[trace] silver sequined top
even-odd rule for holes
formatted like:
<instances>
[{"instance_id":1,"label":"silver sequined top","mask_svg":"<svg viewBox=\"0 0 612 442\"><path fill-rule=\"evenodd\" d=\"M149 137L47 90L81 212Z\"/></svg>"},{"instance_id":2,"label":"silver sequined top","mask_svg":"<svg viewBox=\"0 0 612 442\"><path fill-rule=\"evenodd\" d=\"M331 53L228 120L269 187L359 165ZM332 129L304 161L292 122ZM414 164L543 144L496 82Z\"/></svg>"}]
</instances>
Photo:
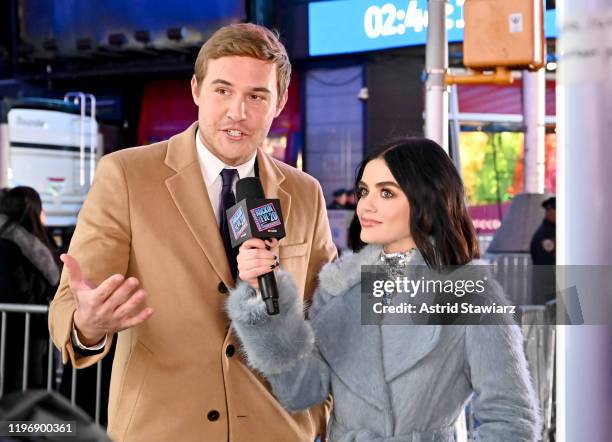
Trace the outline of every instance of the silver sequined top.
<instances>
[{"instance_id":1,"label":"silver sequined top","mask_svg":"<svg viewBox=\"0 0 612 442\"><path fill-rule=\"evenodd\" d=\"M404 275L404 271L414 258L418 250L416 248L412 248L405 252L388 253L382 252L380 258L381 263L385 266L388 279L394 281L398 277ZM392 294L385 293L382 300L384 304L389 305L391 302Z\"/></svg>"}]
</instances>

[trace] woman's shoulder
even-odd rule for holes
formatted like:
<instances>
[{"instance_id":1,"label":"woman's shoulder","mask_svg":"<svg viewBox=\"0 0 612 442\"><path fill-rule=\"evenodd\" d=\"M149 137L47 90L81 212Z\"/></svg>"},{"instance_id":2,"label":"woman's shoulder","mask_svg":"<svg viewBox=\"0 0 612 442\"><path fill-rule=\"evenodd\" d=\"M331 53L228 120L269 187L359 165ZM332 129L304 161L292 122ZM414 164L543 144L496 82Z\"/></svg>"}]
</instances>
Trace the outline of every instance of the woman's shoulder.
<instances>
[{"instance_id":1,"label":"woman's shoulder","mask_svg":"<svg viewBox=\"0 0 612 442\"><path fill-rule=\"evenodd\" d=\"M59 281L60 271L56 263L50 250L36 237L23 229L15 229L10 236L6 237L0 238L0 271L3 271L5 277L23 279L30 281L40 281L40 286L46 291L53 291ZM8 276L7 273L13 274Z\"/></svg>"},{"instance_id":2,"label":"woman's shoulder","mask_svg":"<svg viewBox=\"0 0 612 442\"><path fill-rule=\"evenodd\" d=\"M23 256L20 248L15 242L5 238L0 238L0 256L5 260L10 260L12 261Z\"/></svg>"},{"instance_id":3,"label":"woman's shoulder","mask_svg":"<svg viewBox=\"0 0 612 442\"><path fill-rule=\"evenodd\" d=\"M22 302L24 295L24 289L27 285L26 277L27 271L27 261L23 255L18 245L6 238L0 238L0 302L11 303L15 303Z\"/></svg>"},{"instance_id":4,"label":"woman's shoulder","mask_svg":"<svg viewBox=\"0 0 612 442\"><path fill-rule=\"evenodd\" d=\"M372 245L368 245L358 252L354 253L348 252L338 259L325 265L321 270L319 274L319 287L331 296L338 296L344 294L352 287L360 282L362 265L376 265L379 261L381 250L381 246Z\"/></svg>"},{"instance_id":5,"label":"woman's shoulder","mask_svg":"<svg viewBox=\"0 0 612 442\"><path fill-rule=\"evenodd\" d=\"M348 252L338 259L325 265L321 270L318 276L319 284L317 291L313 300L313 304L310 310L310 316L312 317L319 313L331 299L342 297L354 287L360 284L362 266L367 265L375 265L379 263L380 255L382 248L376 245L368 245L361 250L355 253Z\"/></svg>"}]
</instances>

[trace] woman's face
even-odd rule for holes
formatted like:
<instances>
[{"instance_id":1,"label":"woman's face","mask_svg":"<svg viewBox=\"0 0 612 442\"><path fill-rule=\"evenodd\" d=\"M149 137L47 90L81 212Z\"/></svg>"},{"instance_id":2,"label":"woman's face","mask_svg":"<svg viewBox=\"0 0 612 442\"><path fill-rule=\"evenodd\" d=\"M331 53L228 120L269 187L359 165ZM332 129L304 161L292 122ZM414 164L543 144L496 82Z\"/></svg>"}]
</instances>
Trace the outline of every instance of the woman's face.
<instances>
[{"instance_id":1,"label":"woman's face","mask_svg":"<svg viewBox=\"0 0 612 442\"><path fill-rule=\"evenodd\" d=\"M363 242L370 244L382 244L386 253L391 253L407 251L415 245L410 233L410 207L407 197L403 192L383 159L374 159L367 164L360 182L358 184L358 195L359 199L356 211L362 228L360 237Z\"/></svg>"}]
</instances>

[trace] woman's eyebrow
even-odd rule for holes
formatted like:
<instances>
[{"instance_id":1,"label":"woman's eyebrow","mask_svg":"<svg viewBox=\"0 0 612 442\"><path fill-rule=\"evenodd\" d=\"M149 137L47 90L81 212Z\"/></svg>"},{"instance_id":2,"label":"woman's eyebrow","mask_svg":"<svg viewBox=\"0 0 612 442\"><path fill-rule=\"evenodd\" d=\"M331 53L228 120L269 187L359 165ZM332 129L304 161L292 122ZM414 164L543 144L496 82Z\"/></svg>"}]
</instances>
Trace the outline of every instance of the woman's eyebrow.
<instances>
[{"instance_id":1,"label":"woman's eyebrow","mask_svg":"<svg viewBox=\"0 0 612 442\"><path fill-rule=\"evenodd\" d=\"M388 181L384 181L386 182L380 182L375 185L378 188L384 187L388 187L390 186L398 188L400 187L397 183Z\"/></svg>"}]
</instances>

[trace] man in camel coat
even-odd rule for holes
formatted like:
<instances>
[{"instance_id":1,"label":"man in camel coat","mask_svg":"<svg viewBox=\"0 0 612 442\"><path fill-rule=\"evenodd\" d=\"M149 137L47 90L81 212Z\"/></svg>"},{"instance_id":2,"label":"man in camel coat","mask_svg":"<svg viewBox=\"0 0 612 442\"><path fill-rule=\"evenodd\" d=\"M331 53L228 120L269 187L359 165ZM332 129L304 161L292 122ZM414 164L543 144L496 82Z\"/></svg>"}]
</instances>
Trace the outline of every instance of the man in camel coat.
<instances>
[{"instance_id":1,"label":"man in camel coat","mask_svg":"<svg viewBox=\"0 0 612 442\"><path fill-rule=\"evenodd\" d=\"M327 411L322 406L291 415L278 403L264 380L244 364L224 308L227 294L235 282L235 252L223 245L227 196L239 178L259 175L267 198L280 198L287 234L276 251L277 261L271 265L291 272L304 299L310 300L320 267L335 257L321 187L315 179L268 156L260 148L274 118L280 113L286 101L290 67L286 51L273 33L255 24L238 24L219 29L203 46L197 59L191 84L194 101L198 108L198 122L165 142L116 152L103 158L98 167L94 183L82 209L68 255L62 255L65 267L49 316L50 332L64 359L78 368L90 366L105 356L116 336L117 346L113 366L109 402L109 435L117 441L312 441L325 429Z\"/></svg>"}]
</instances>

